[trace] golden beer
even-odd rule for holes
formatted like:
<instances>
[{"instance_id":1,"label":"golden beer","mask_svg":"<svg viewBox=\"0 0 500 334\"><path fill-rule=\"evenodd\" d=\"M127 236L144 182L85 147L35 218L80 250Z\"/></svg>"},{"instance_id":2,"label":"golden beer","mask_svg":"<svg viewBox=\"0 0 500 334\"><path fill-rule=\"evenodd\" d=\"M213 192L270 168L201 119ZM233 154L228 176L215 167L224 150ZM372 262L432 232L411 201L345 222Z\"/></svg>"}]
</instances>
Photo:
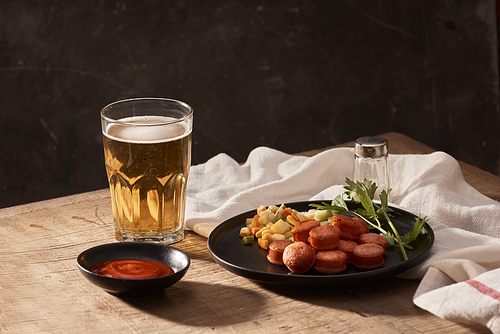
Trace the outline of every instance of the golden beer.
<instances>
[{"instance_id":1,"label":"golden beer","mask_svg":"<svg viewBox=\"0 0 500 334\"><path fill-rule=\"evenodd\" d=\"M191 125L181 122L176 123L174 119L162 116L136 116L120 119L103 127L103 140L106 169L111 192L116 239L120 241L157 241L167 243L175 242L183 239L186 186L191 161Z\"/></svg>"}]
</instances>

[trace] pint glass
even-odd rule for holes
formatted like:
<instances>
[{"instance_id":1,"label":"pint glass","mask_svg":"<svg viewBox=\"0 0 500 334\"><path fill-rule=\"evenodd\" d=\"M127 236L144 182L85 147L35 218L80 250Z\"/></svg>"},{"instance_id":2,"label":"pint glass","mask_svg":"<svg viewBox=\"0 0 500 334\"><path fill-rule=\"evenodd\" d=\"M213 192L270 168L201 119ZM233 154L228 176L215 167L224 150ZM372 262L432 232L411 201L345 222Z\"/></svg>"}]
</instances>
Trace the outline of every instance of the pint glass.
<instances>
[{"instance_id":1,"label":"pint glass","mask_svg":"<svg viewBox=\"0 0 500 334\"><path fill-rule=\"evenodd\" d=\"M183 239L184 231L186 185L191 161L191 150L193 115L193 109L185 103L171 99L155 98L140 98L120 101L108 105L101 110L101 118L105 164L110 187L116 240L121 241L149 241L165 243L173 243Z\"/></svg>"}]
</instances>

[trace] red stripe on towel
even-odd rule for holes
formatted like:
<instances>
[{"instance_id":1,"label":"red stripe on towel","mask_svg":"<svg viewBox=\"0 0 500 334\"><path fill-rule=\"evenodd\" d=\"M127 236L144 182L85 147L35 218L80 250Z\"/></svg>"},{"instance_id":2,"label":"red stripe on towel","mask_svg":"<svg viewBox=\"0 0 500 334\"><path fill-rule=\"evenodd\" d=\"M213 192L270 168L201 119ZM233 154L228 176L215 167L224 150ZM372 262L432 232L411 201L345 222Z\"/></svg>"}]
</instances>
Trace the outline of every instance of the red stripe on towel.
<instances>
[{"instance_id":1,"label":"red stripe on towel","mask_svg":"<svg viewBox=\"0 0 500 334\"><path fill-rule=\"evenodd\" d=\"M467 280L465 282L483 294L500 301L500 292L489 287L475 280Z\"/></svg>"}]
</instances>

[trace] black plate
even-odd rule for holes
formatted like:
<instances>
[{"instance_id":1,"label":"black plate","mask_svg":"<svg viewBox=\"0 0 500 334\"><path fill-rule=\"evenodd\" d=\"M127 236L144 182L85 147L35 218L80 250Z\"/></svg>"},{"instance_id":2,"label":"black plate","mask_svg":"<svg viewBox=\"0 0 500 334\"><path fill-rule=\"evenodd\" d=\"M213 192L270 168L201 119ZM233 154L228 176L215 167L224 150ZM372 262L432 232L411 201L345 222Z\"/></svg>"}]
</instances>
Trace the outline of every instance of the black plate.
<instances>
[{"instance_id":1,"label":"black plate","mask_svg":"<svg viewBox=\"0 0 500 334\"><path fill-rule=\"evenodd\" d=\"M286 267L272 264L266 259L267 251L260 248L255 241L252 245L243 245L239 233L240 229L245 226L245 219L252 217L256 214L256 209L236 216L223 222L213 230L208 239L208 248L216 263L231 272L240 276L264 283L298 285L329 284L333 283L338 284L350 283L387 277L396 275L412 268L424 261L430 253L434 240L434 233L428 224L424 225L416 241L412 245L414 250L407 250L408 260L405 262L398 247L388 247L384 265L380 268L366 271L356 268L350 263L344 272L332 275L322 274L313 269L303 274L292 274ZM402 235L411 231L417 218L414 214L390 206L389 215L398 231ZM286 206L300 211L307 211L311 209L310 204L330 201L308 202L285 203ZM350 209L354 208L355 204L346 201Z\"/></svg>"}]
</instances>

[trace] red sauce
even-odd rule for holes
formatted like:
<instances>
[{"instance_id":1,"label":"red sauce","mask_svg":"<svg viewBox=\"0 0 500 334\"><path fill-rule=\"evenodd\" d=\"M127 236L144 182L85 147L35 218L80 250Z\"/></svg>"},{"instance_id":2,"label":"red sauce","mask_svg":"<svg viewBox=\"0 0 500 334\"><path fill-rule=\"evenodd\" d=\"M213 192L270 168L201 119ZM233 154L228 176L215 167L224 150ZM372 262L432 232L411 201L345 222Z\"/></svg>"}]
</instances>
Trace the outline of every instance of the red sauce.
<instances>
[{"instance_id":1,"label":"red sauce","mask_svg":"<svg viewBox=\"0 0 500 334\"><path fill-rule=\"evenodd\" d=\"M111 260L102 262L95 265L91 269L92 272L103 276L125 279L143 279L152 278L169 275L173 273L173 270L168 266L160 262L149 260L125 259L120 259L118 260Z\"/></svg>"}]
</instances>

